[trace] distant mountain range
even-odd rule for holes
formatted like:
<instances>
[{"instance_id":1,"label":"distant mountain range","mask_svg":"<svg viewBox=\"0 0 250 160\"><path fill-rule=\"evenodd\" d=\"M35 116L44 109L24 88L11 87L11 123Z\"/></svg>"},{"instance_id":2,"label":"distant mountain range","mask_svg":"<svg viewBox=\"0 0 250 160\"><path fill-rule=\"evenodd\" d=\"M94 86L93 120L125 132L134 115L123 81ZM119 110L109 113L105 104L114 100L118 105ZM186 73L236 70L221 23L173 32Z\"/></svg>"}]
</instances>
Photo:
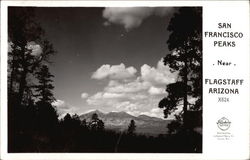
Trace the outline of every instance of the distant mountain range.
<instances>
[{"instance_id":1,"label":"distant mountain range","mask_svg":"<svg viewBox=\"0 0 250 160\"><path fill-rule=\"evenodd\" d=\"M125 112L114 112L104 113L98 110L95 110L81 115L80 118L81 120L85 119L87 122L91 121L91 118L94 113L96 113L100 119L104 122L106 130L107 129L109 129L117 131L126 131L130 122L133 119L135 121L136 129L136 133L155 136L159 134L163 134L167 133L167 124L171 122L171 120L164 120L160 118L152 117L145 115L133 116Z\"/></svg>"}]
</instances>

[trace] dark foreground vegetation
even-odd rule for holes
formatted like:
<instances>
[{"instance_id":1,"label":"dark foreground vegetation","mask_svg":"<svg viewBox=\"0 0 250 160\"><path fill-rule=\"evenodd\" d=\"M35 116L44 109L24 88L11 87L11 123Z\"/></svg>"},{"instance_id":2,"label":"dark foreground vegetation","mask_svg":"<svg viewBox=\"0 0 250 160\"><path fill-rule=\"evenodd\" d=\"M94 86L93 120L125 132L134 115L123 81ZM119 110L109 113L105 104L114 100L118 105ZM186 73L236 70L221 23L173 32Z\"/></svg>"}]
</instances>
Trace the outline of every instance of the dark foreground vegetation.
<instances>
[{"instance_id":1,"label":"dark foreground vegetation","mask_svg":"<svg viewBox=\"0 0 250 160\"><path fill-rule=\"evenodd\" d=\"M57 121L52 112L51 114L45 113L47 116L38 115L39 113L31 109L23 107L23 109L17 110L16 119L13 125L10 125L9 140L9 152L122 152L129 153L133 152L138 153L177 153L201 152L201 144L202 138L200 134L192 131L181 131L175 134L160 135L157 137L134 134L135 129L128 128L128 130L123 132L117 132L109 130L105 130L104 126L98 118L94 119L94 114L92 117L92 121L87 124L85 120L81 121L77 115L70 116L68 113L61 121Z\"/></svg>"}]
</instances>

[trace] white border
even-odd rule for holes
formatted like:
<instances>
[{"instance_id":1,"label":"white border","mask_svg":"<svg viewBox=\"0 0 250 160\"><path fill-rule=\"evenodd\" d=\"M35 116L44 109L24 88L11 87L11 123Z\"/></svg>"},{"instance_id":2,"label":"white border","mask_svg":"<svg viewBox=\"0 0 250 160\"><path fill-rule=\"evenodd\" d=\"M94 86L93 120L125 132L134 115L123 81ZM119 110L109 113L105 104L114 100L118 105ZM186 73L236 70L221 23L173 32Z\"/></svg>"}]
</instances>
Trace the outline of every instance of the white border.
<instances>
[{"instance_id":1,"label":"white border","mask_svg":"<svg viewBox=\"0 0 250 160\"><path fill-rule=\"evenodd\" d=\"M103 159L103 160L110 159L119 159L124 160L128 159L135 160L157 159L161 160L170 159L193 159L191 160L200 159L233 159L225 155L214 155L208 154L207 150L205 149L202 154L182 154L156 153L152 154L146 153L140 154L130 153L132 154L114 153L60 153L52 153L48 154L44 153L7 153L7 108L4 106L7 106L7 70L4 68L7 68L7 53L7 46L7 7L10 6L29 6L52 7L77 7L81 6L86 7L102 7L106 6L113 7L120 7L143 6L148 6L152 7L161 6L198 6L209 7L218 6L224 7L231 6L240 6L249 5L249 1L242 1L238 2L234 1L221 1L223 2L215 1L210 2L206 1L1 1L1 41L1 69L1 111L1 159L42 159L53 159L57 160L66 159L87 159L91 160L98 159L96 160ZM209 129L204 129L206 125L203 122L203 133L209 132ZM206 113L203 113L203 120L207 118L212 115L206 115ZM204 143L205 135L207 134L203 134L203 141ZM203 149L205 148L203 143ZM247 153L243 153L244 155Z\"/></svg>"}]
</instances>

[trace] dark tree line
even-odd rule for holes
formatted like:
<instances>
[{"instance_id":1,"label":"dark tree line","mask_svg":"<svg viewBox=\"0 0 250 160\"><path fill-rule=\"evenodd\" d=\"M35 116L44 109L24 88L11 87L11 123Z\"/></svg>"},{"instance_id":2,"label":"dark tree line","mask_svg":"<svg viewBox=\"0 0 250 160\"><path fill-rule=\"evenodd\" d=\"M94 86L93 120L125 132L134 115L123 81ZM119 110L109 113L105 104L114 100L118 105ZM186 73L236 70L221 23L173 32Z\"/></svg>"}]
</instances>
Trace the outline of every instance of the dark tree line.
<instances>
[{"instance_id":1,"label":"dark tree line","mask_svg":"<svg viewBox=\"0 0 250 160\"><path fill-rule=\"evenodd\" d=\"M55 100L53 93L53 81L54 75L50 73L49 66L50 63L49 58L56 53L52 45L45 37L45 32L37 21L35 15L33 8L25 7L10 7L8 14L8 41L9 45L8 58L8 152L153 152L201 152L201 148L199 144L201 137L200 135L193 135L191 140L187 135L176 134L170 135L161 135L154 137L136 134L136 125L134 120L131 120L127 130L122 132L117 132L105 129L105 123L99 118L97 114L93 114L90 122L80 119L78 115L74 115L66 114L63 119L58 119L58 115L56 109L52 104Z\"/></svg>"},{"instance_id":2,"label":"dark tree line","mask_svg":"<svg viewBox=\"0 0 250 160\"><path fill-rule=\"evenodd\" d=\"M175 113L178 107L183 107L182 111L178 114L175 114L175 121L174 121L168 125L169 131L171 133L175 133L181 130L193 129L193 128L198 126L201 127L202 95L202 7L181 7L178 12L174 14L167 29L170 31L170 35L168 41L167 40L168 47L171 52L164 57L164 64L169 66L172 72L178 72L178 77L176 82L167 85L166 92L169 94L159 102L159 107L164 109L164 114L166 118L171 114ZM191 104L190 99L196 100Z\"/></svg>"},{"instance_id":3,"label":"dark tree line","mask_svg":"<svg viewBox=\"0 0 250 160\"><path fill-rule=\"evenodd\" d=\"M53 95L53 76L50 72L48 67L49 63L49 57L55 53L53 46L44 36L44 31L36 20L35 17L34 10L31 8L10 7L8 14L8 41L9 45L8 58L8 134L9 132L8 141L8 147L9 151L13 151L23 148L22 144L30 144L34 142L31 138L48 141L48 136L53 137L58 126L58 116L56 110L51 104L55 99Z\"/></svg>"}]
</instances>

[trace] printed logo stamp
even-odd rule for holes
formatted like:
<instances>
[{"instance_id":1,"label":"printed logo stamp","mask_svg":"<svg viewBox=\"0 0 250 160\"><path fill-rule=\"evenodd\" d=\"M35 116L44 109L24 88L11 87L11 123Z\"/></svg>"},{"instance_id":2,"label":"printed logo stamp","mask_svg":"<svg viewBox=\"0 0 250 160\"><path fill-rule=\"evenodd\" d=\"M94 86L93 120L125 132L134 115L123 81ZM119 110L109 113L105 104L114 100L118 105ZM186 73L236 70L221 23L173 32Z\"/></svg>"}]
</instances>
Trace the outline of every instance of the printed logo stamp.
<instances>
[{"instance_id":1,"label":"printed logo stamp","mask_svg":"<svg viewBox=\"0 0 250 160\"><path fill-rule=\"evenodd\" d=\"M231 124L231 123L227 118L223 117L217 121L217 125L220 130L225 131L229 129Z\"/></svg>"}]
</instances>

